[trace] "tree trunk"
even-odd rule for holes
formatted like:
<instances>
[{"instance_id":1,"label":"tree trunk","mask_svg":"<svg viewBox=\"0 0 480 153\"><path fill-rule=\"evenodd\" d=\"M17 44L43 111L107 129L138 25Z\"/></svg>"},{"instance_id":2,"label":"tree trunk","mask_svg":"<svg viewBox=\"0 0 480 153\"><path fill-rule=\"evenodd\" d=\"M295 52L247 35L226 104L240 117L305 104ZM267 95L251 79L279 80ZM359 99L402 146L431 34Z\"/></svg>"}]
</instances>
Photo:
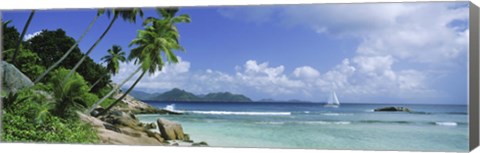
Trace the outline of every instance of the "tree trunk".
<instances>
[{"instance_id":1,"label":"tree trunk","mask_svg":"<svg viewBox=\"0 0 480 153\"><path fill-rule=\"evenodd\" d=\"M124 94L113 103L104 110L95 116L93 117L95 117L105 114L107 112L119 102L123 100L122 99L127 96L129 92L131 92L136 85L143 77L146 73L147 71L144 70L134 83Z\"/></svg>"},{"instance_id":2,"label":"tree trunk","mask_svg":"<svg viewBox=\"0 0 480 153\"><path fill-rule=\"evenodd\" d=\"M64 78L63 82L65 82L78 68L88 56L99 43L101 41L111 28L113 24L116 20L119 17L114 17L110 23L107 28L103 33L91 47L85 54L76 64L66 77Z\"/></svg>"},{"instance_id":3,"label":"tree trunk","mask_svg":"<svg viewBox=\"0 0 480 153\"><path fill-rule=\"evenodd\" d=\"M12 58L12 64L15 64L16 62L16 57L20 48L22 42L28 28L33 17L35 13L35 10L32 10L28 19L24 27L20 37L17 43L17 45Z\"/></svg>"},{"instance_id":4,"label":"tree trunk","mask_svg":"<svg viewBox=\"0 0 480 153\"><path fill-rule=\"evenodd\" d=\"M122 86L136 74L141 70L142 70L140 66L138 69L137 67L137 70L133 73L120 84L119 84L117 88L114 87L110 92L99 100L88 110L88 114L92 114L90 113L101 103L109 97L117 90Z\"/></svg>"},{"instance_id":5,"label":"tree trunk","mask_svg":"<svg viewBox=\"0 0 480 153\"><path fill-rule=\"evenodd\" d=\"M99 16L97 15L91 22L88 27L75 43L61 58L47 69L44 73L37 77L34 81L34 83L36 83L40 81L51 71L55 68L62 62L66 59L66 58L82 40L84 37L92 27L94 23L95 23Z\"/></svg>"}]
</instances>

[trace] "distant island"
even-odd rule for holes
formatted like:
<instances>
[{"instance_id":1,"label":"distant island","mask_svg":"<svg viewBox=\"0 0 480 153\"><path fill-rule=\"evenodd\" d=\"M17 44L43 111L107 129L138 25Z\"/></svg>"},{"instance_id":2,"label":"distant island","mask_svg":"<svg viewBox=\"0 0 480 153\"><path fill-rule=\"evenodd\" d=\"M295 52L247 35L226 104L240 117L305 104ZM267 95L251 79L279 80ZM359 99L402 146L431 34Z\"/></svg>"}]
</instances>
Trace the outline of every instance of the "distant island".
<instances>
[{"instance_id":1,"label":"distant island","mask_svg":"<svg viewBox=\"0 0 480 153\"><path fill-rule=\"evenodd\" d=\"M129 94L137 99L149 101L188 101L211 102L300 102L311 103L311 101L307 101L295 99L285 100L279 100L270 98L257 100L255 101L248 97L244 95L240 94L236 94L229 92L216 92L205 94L199 94L197 95L193 93L178 88L174 88L170 90L163 93L149 93L141 91L135 90L131 91Z\"/></svg>"},{"instance_id":2,"label":"distant island","mask_svg":"<svg viewBox=\"0 0 480 153\"><path fill-rule=\"evenodd\" d=\"M139 91L132 91L130 94L134 97L138 99L144 100L159 101L199 101L220 102L252 102L252 100L248 97L241 94L235 94L228 92L221 92L209 93L205 95L196 95L190 92L181 89L175 88L171 90L163 93L156 93L150 94L145 92Z\"/></svg>"}]
</instances>

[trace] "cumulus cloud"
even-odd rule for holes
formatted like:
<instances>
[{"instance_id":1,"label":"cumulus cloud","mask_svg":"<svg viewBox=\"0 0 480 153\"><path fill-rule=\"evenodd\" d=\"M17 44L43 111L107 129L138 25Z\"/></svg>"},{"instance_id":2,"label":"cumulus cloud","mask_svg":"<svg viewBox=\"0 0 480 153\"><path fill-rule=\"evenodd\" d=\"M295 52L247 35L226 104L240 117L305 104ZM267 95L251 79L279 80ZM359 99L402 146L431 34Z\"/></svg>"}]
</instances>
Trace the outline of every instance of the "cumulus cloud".
<instances>
[{"instance_id":1,"label":"cumulus cloud","mask_svg":"<svg viewBox=\"0 0 480 153\"><path fill-rule=\"evenodd\" d=\"M303 67L299 67L295 69L293 73L295 77L304 78L316 78L320 76L320 73L315 69L309 66L301 66Z\"/></svg>"},{"instance_id":2,"label":"cumulus cloud","mask_svg":"<svg viewBox=\"0 0 480 153\"><path fill-rule=\"evenodd\" d=\"M30 40L32 38L42 33L42 31L38 31L30 34L26 34L24 37L24 41Z\"/></svg>"},{"instance_id":3,"label":"cumulus cloud","mask_svg":"<svg viewBox=\"0 0 480 153\"><path fill-rule=\"evenodd\" d=\"M319 34L329 36L335 39L356 39L360 42L355 50L355 54L340 61L338 65L326 72L321 73L307 67L296 68L292 75L303 83L304 87L312 86L312 81L308 81L304 78L316 78L315 85L323 91L334 89L341 90L344 94L381 96L432 95L439 92L430 87L435 83L437 76L444 76L453 71L448 65L457 64L467 54L468 40L468 9L467 5L447 2L445 3L393 3L371 4L340 4L302 5L278 7L253 7L246 10L240 10L230 11L229 17L252 21L262 21L256 23L277 23L292 28L307 28ZM254 14L252 10L267 10L253 20L250 15ZM261 17L269 18L271 20L257 19ZM247 13L241 11L251 11Z\"/></svg>"},{"instance_id":4,"label":"cumulus cloud","mask_svg":"<svg viewBox=\"0 0 480 153\"><path fill-rule=\"evenodd\" d=\"M468 29L461 23L468 21L468 7L452 7L451 3L436 3L432 4L422 3L384 3L380 4L329 4L305 6L265 7L251 7L247 9L229 8L220 8L219 13L225 17L233 20L238 19L256 24L277 23L288 27L307 28L316 33L329 36L335 39L355 39L359 41L358 45L350 57L346 57L333 67L322 72L310 65L294 67L291 71L287 71L285 65L271 65L266 61L248 60L234 67L235 72L233 74L211 69L190 71L190 62L182 60L176 65L166 65L162 71L145 77L137 86L148 91L168 90L172 88L180 88L199 94L211 92L228 91L238 93L264 96L259 98L295 97L315 101L322 101L330 90L336 90L340 96L345 95L351 97L355 100L362 97L438 97L440 92L432 87L440 76L448 75L449 71L444 65L448 65L464 59L468 45ZM130 74L137 67L130 63L122 63L119 75ZM127 77L118 75L113 78L116 82ZM126 84L133 83L134 78Z\"/></svg>"},{"instance_id":5,"label":"cumulus cloud","mask_svg":"<svg viewBox=\"0 0 480 153\"><path fill-rule=\"evenodd\" d=\"M177 87L182 86L185 82L184 80L189 77L185 75L187 75L190 69L190 62L182 60L182 58L178 57L179 61L177 64L167 64L163 67L162 71L158 71L152 74L146 75L142 78L141 82L139 82L135 87L143 89L150 91L167 90ZM120 64L120 68L119 73L112 78L113 82L119 83L126 79L131 74L135 72L139 66L134 64L133 62L125 62ZM140 73L138 73L131 79L125 83L124 87L128 87L132 85L135 80L139 77Z\"/></svg>"}]
</instances>

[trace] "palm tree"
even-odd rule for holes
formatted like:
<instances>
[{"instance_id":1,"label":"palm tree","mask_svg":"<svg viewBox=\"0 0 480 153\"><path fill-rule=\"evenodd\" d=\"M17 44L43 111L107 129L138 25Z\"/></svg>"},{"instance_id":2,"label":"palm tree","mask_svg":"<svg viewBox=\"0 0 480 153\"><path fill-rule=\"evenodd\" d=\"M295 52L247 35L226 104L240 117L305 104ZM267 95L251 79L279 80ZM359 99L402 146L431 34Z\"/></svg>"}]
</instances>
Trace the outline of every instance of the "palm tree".
<instances>
[{"instance_id":1,"label":"palm tree","mask_svg":"<svg viewBox=\"0 0 480 153\"><path fill-rule=\"evenodd\" d=\"M94 18L90 23L86 30L83 33L76 41L74 45L72 45L66 53L58 60L52 65L43 73L34 80L34 83L36 83L40 81L51 71L55 68L62 62L66 59L69 54L74 50L83 39L84 37L92 27L101 14L97 14Z\"/></svg>"},{"instance_id":2,"label":"palm tree","mask_svg":"<svg viewBox=\"0 0 480 153\"><path fill-rule=\"evenodd\" d=\"M88 92L88 87L87 83L80 74L76 73L64 83L62 83L64 77L69 73L68 69L61 68L54 71L52 76L49 81L54 85L53 88L53 96L55 99L55 105L52 111L53 114L59 117L63 118L67 118L75 116L75 110L81 110L87 108L87 103L84 99L84 95Z\"/></svg>"},{"instance_id":3,"label":"palm tree","mask_svg":"<svg viewBox=\"0 0 480 153\"><path fill-rule=\"evenodd\" d=\"M16 57L20 48L20 46L22 42L28 28L33 17L35 13L35 10L32 10L26 23L24 27L20 37L17 43L17 45L12 58L12 64L15 64L16 60Z\"/></svg>"},{"instance_id":4,"label":"palm tree","mask_svg":"<svg viewBox=\"0 0 480 153\"><path fill-rule=\"evenodd\" d=\"M124 62L126 61L125 52L123 52L121 47L117 45L113 45L112 48L107 50L107 51L109 54L101 58L106 64L107 62L107 66L106 68L109 73L113 75L117 74L119 70L119 61ZM90 88L90 90L97 84L106 76L109 74L107 73L98 79Z\"/></svg>"},{"instance_id":5,"label":"palm tree","mask_svg":"<svg viewBox=\"0 0 480 153\"><path fill-rule=\"evenodd\" d=\"M140 69L143 72L140 75L126 92L119 98L109 106L103 111L95 115L98 116L104 114L124 98L134 88L147 72L151 75L157 71L161 71L165 63L164 62L162 52L166 55L168 62L172 63L176 63L179 61L173 51L178 50L184 50L179 44L179 34L175 25L175 23L184 22L189 23L191 18L187 15L177 16L183 18L182 20L171 19L176 18L175 15L177 11L166 11L169 10L179 10L175 8L176 9L159 9L165 12L169 12L169 14L165 14L162 19L151 20L151 25L145 27L145 29L139 31L137 37L131 42L129 46L138 46L132 50L129 56L129 60L134 60L135 64L140 64L139 68L133 75L139 72ZM179 21L177 22L166 22L168 21Z\"/></svg>"},{"instance_id":6,"label":"palm tree","mask_svg":"<svg viewBox=\"0 0 480 153\"><path fill-rule=\"evenodd\" d=\"M107 10L101 9L103 10L98 11L98 14L102 14L107 13L108 17L110 17L112 13L113 14L113 18L107 28L97 40L89 49L84 55L76 64L71 70L69 74L66 76L64 80L67 80L78 68L93 50L100 42L105 36L111 28L112 26L119 17L123 18L122 19L131 23L136 23L136 21L137 15L143 18L143 11L139 8L134 8L132 9L117 9Z\"/></svg>"}]
</instances>

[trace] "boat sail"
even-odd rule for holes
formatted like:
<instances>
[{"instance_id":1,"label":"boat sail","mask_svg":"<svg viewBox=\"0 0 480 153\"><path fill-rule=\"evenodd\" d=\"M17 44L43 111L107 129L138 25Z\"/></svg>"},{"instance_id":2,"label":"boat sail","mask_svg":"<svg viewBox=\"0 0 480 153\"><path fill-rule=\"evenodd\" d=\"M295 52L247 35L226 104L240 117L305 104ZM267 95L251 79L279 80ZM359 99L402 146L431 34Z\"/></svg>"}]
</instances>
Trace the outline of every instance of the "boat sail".
<instances>
[{"instance_id":1,"label":"boat sail","mask_svg":"<svg viewBox=\"0 0 480 153\"><path fill-rule=\"evenodd\" d=\"M335 92L336 91L333 91L331 92L326 105L324 106L327 107L338 107L340 104Z\"/></svg>"}]
</instances>

